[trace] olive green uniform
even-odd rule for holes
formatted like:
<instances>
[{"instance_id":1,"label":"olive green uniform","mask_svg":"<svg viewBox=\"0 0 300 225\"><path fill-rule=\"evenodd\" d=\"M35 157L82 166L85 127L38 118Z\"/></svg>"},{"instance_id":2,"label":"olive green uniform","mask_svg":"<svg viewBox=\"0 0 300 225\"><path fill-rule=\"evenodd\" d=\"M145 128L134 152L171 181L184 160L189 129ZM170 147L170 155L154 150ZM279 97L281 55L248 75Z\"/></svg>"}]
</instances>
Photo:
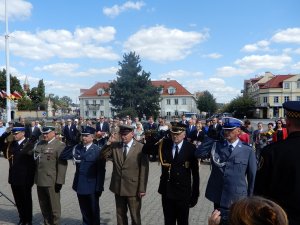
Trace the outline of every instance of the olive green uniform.
<instances>
[{"instance_id":1,"label":"olive green uniform","mask_svg":"<svg viewBox=\"0 0 300 225\"><path fill-rule=\"evenodd\" d=\"M40 141L36 147L34 152L34 156L36 160L36 165L35 182L37 186L37 190L40 207L44 218L45 225L58 225L60 222L61 210L60 199L60 195L59 191L55 192L55 184L64 184L67 167L67 161L58 159L65 146L65 144L56 139L52 139L52 140L48 142L44 141Z\"/></svg>"}]
</instances>

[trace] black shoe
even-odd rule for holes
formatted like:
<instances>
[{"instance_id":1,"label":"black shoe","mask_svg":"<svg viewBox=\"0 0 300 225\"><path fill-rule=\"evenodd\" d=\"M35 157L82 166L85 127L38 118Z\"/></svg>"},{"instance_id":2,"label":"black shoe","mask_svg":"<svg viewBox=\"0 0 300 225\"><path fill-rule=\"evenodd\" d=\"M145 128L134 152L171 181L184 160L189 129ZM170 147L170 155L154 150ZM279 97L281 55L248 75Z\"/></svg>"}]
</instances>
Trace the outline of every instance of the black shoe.
<instances>
[{"instance_id":1,"label":"black shoe","mask_svg":"<svg viewBox=\"0 0 300 225\"><path fill-rule=\"evenodd\" d=\"M20 219L19 222L18 221L17 225L23 225L23 223Z\"/></svg>"}]
</instances>

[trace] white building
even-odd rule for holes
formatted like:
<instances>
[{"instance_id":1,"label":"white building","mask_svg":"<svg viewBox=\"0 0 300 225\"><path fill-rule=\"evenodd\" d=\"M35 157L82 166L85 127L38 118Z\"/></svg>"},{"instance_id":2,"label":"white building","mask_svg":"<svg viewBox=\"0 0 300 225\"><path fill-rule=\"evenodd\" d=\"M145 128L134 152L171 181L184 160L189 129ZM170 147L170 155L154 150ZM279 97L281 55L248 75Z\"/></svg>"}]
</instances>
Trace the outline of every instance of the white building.
<instances>
[{"instance_id":1,"label":"white building","mask_svg":"<svg viewBox=\"0 0 300 225\"><path fill-rule=\"evenodd\" d=\"M160 94L161 99L160 104L160 115L168 117L178 116L186 112L192 112L199 113L199 110L197 109L196 100L194 96L185 88L175 80L166 79L168 80L162 80L152 81L153 85L161 89ZM113 106L110 103L109 82L98 82L93 86L89 89L81 89L79 98L80 104L80 115L84 118L97 118L101 115L108 117L112 117Z\"/></svg>"}]
</instances>

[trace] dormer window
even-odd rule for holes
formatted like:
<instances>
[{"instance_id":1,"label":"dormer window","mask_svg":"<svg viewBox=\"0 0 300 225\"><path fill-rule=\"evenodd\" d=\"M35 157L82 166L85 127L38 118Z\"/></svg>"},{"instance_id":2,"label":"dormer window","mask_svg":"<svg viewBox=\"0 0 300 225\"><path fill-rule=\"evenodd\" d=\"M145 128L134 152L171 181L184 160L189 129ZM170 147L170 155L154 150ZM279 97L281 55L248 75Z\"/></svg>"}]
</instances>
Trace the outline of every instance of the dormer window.
<instances>
[{"instance_id":1,"label":"dormer window","mask_svg":"<svg viewBox=\"0 0 300 225\"><path fill-rule=\"evenodd\" d=\"M176 90L177 89L173 87L169 87L168 89L168 93L171 95L175 94Z\"/></svg>"},{"instance_id":2,"label":"dormer window","mask_svg":"<svg viewBox=\"0 0 300 225\"><path fill-rule=\"evenodd\" d=\"M162 95L164 90L163 86L161 86L157 88L158 93L161 95Z\"/></svg>"},{"instance_id":3,"label":"dormer window","mask_svg":"<svg viewBox=\"0 0 300 225\"><path fill-rule=\"evenodd\" d=\"M99 88L97 91L97 95L101 96L102 95L106 92L105 91L103 88Z\"/></svg>"}]
</instances>

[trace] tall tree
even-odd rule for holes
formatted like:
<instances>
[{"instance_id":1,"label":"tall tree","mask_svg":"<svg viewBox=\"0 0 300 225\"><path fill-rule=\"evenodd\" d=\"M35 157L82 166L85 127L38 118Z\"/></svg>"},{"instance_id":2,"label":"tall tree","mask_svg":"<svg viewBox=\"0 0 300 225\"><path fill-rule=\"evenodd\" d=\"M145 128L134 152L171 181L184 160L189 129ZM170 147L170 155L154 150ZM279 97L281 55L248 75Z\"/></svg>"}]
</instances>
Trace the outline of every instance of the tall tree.
<instances>
[{"instance_id":1,"label":"tall tree","mask_svg":"<svg viewBox=\"0 0 300 225\"><path fill-rule=\"evenodd\" d=\"M236 118L237 117L243 118L244 116L251 117L253 116L255 106L255 102L251 97L247 96L238 96L235 98L228 104L224 107L223 111L232 112Z\"/></svg>"},{"instance_id":2,"label":"tall tree","mask_svg":"<svg viewBox=\"0 0 300 225\"><path fill-rule=\"evenodd\" d=\"M34 110L45 110L46 101L45 96L45 86L43 80L44 79L40 80L39 79L38 86L31 89L29 95L29 96L31 99L35 108Z\"/></svg>"},{"instance_id":3,"label":"tall tree","mask_svg":"<svg viewBox=\"0 0 300 225\"><path fill-rule=\"evenodd\" d=\"M198 97L197 102L197 107L200 111L207 112L208 112L209 116L217 110L217 105L216 100L212 94L208 91L206 91L208 90L204 91L202 95Z\"/></svg>"},{"instance_id":4,"label":"tall tree","mask_svg":"<svg viewBox=\"0 0 300 225\"><path fill-rule=\"evenodd\" d=\"M144 114L147 116L152 115L157 116L160 108L159 105L159 98L160 96L157 88L152 85L150 78L150 73L145 72L140 64L140 57L133 52L128 53L130 54L123 54L123 61L119 63L120 68L117 72L118 78L110 84L110 89L111 93L110 97L110 101L117 113L122 115L127 114L134 116L138 115L140 118Z\"/></svg>"}]
</instances>

